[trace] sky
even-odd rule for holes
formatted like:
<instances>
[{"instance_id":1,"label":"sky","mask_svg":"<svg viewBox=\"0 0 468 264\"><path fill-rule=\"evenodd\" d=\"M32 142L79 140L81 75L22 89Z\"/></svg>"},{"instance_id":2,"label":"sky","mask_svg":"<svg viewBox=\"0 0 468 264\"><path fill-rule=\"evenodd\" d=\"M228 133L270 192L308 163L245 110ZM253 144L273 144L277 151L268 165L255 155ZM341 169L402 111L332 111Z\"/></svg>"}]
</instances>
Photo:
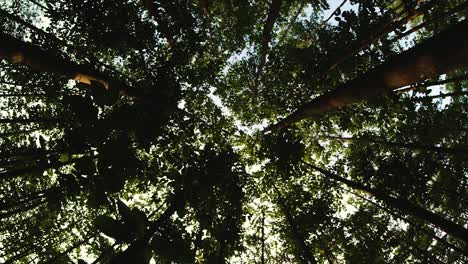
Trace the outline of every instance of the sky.
<instances>
[{"instance_id":1,"label":"sky","mask_svg":"<svg viewBox=\"0 0 468 264\"><path fill-rule=\"evenodd\" d=\"M329 3L330 9L326 10L323 14L323 15L325 19L328 18L331 14L331 13L335 11L335 9L345 0L331 0L327 2ZM342 11L350 9L354 7L351 5L349 0L347 0L343 7L342 6ZM332 24L336 21L332 19L328 22Z\"/></svg>"}]
</instances>

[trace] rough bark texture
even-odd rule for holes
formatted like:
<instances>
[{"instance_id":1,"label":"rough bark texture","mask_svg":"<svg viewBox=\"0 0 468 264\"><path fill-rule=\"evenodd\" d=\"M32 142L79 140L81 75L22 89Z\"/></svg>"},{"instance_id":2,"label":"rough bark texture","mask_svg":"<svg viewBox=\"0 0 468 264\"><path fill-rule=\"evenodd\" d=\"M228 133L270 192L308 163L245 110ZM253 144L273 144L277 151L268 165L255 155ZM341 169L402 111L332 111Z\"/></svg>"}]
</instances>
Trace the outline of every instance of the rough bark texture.
<instances>
[{"instance_id":1,"label":"rough bark texture","mask_svg":"<svg viewBox=\"0 0 468 264\"><path fill-rule=\"evenodd\" d=\"M406 24L421 15L428 11L437 1L432 0L434 1L430 1L416 10L410 10L409 13L399 20L395 22L388 23L379 31L374 32L365 38L360 40L357 44L351 45L345 49L332 59L330 64L328 68L327 67L327 72L332 70L349 58L356 54L362 49L368 46L392 32L396 29Z\"/></svg>"},{"instance_id":2,"label":"rough bark texture","mask_svg":"<svg viewBox=\"0 0 468 264\"><path fill-rule=\"evenodd\" d=\"M307 264L316 264L317 262L313 256L309 247L306 243L305 239L299 231L294 219L287 207L284 201L284 199L278 189L273 185L274 188L278 196L279 203L281 210L283 213L285 217L289 227L294 239L299 247L302 254L302 256Z\"/></svg>"},{"instance_id":3,"label":"rough bark texture","mask_svg":"<svg viewBox=\"0 0 468 264\"><path fill-rule=\"evenodd\" d=\"M83 83L89 84L93 81L100 82L107 90L109 87L109 81L103 76L86 67L73 63L50 52L47 52L29 43L17 39L2 32L0 32L0 58L9 61L9 62L27 65L36 70L56 73Z\"/></svg>"},{"instance_id":4,"label":"rough bark texture","mask_svg":"<svg viewBox=\"0 0 468 264\"><path fill-rule=\"evenodd\" d=\"M443 80L431 82L426 82L416 85L412 85L408 87L400 89L394 90L394 92L399 94L402 93L409 91L416 90L425 89L432 86L442 85L450 83L468 80L468 75L463 75L465 76L460 76Z\"/></svg>"},{"instance_id":5,"label":"rough bark texture","mask_svg":"<svg viewBox=\"0 0 468 264\"><path fill-rule=\"evenodd\" d=\"M261 42L260 53L259 64L257 72L259 75L262 72L264 65L266 61L266 57L268 52L268 47L271 40L273 27L276 21L279 16L281 7L281 0L272 0L272 1L269 8L269 12L263 29Z\"/></svg>"},{"instance_id":6,"label":"rough bark texture","mask_svg":"<svg viewBox=\"0 0 468 264\"><path fill-rule=\"evenodd\" d=\"M461 240L468 244L468 229L434 213L418 206L414 205L406 200L392 197L378 190L370 188L360 183L352 181L313 165L305 162L303 163L329 178L342 183L354 189L363 191L382 201L388 205L402 212L413 216L422 220L430 223L444 231L448 234Z\"/></svg>"},{"instance_id":7,"label":"rough bark texture","mask_svg":"<svg viewBox=\"0 0 468 264\"><path fill-rule=\"evenodd\" d=\"M439 34L417 46L390 59L384 64L374 68L366 73L340 86L335 89L320 96L305 104L290 115L268 129L271 130L282 128L306 118L317 118L320 114L337 109L341 107L372 98L389 91L447 73L466 67L468 63L468 20L465 20Z\"/></svg>"},{"instance_id":8,"label":"rough bark texture","mask_svg":"<svg viewBox=\"0 0 468 264\"><path fill-rule=\"evenodd\" d=\"M349 137L327 136L323 136L323 138L335 140L348 141L355 141L365 143L375 143L391 147L406 148L414 150L423 151L427 151L439 153L447 153L455 155L468 155L468 147L452 147L454 148L446 147L440 147L436 146L426 145L411 143L405 143L391 142L380 139L371 138L365 137ZM428 98L427 96L423 98Z\"/></svg>"}]
</instances>

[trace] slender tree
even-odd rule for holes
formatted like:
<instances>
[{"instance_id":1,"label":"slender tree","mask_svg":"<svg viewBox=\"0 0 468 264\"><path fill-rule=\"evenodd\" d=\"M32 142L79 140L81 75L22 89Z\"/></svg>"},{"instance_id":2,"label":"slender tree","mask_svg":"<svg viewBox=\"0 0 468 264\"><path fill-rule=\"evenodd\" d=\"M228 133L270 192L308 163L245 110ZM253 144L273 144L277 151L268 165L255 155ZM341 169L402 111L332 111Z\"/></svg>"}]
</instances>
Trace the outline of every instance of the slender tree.
<instances>
[{"instance_id":1,"label":"slender tree","mask_svg":"<svg viewBox=\"0 0 468 264\"><path fill-rule=\"evenodd\" d=\"M369 71L365 74L322 95L303 105L291 114L277 123L269 127L269 130L273 130L286 127L303 119L308 118L317 118L323 113L337 109L341 107L369 99L395 89L446 73L466 67L468 63L468 38L462 33L468 31L468 21L464 21L448 29L419 45L403 53L392 58L383 64ZM445 47L445 43L452 43L449 49Z\"/></svg>"},{"instance_id":2,"label":"slender tree","mask_svg":"<svg viewBox=\"0 0 468 264\"><path fill-rule=\"evenodd\" d=\"M436 226L451 235L465 242L468 242L468 230L462 226L459 225L436 214L425 209L412 204L405 200L392 197L384 193L361 184L347 179L306 162L302 162L309 167L321 173L331 179L343 183L352 188L363 191L373 196L391 206L406 213L428 222Z\"/></svg>"},{"instance_id":3,"label":"slender tree","mask_svg":"<svg viewBox=\"0 0 468 264\"><path fill-rule=\"evenodd\" d=\"M447 153L455 155L460 155L462 156L468 154L468 148L458 147L451 148L449 147L443 147L418 144L391 142L382 139L367 137L354 137L332 136L321 136L321 138L332 140L347 141L351 141L365 143L374 143L390 147L406 148L419 151L426 151L440 153Z\"/></svg>"}]
</instances>

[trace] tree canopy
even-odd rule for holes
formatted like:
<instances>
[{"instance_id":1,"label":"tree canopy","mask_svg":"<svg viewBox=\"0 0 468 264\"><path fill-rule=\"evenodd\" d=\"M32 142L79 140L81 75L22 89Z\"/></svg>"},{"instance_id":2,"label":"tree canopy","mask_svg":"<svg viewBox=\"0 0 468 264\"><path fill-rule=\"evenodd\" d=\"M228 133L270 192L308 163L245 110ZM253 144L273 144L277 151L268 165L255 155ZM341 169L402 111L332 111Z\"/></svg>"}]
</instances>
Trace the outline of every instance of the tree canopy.
<instances>
[{"instance_id":1,"label":"tree canopy","mask_svg":"<svg viewBox=\"0 0 468 264\"><path fill-rule=\"evenodd\" d=\"M155 0L123 1L97 0L0 0L0 263L142 263L330 263L468 263L468 2L461 0L262 0L188 0L166 1Z\"/></svg>"}]
</instances>

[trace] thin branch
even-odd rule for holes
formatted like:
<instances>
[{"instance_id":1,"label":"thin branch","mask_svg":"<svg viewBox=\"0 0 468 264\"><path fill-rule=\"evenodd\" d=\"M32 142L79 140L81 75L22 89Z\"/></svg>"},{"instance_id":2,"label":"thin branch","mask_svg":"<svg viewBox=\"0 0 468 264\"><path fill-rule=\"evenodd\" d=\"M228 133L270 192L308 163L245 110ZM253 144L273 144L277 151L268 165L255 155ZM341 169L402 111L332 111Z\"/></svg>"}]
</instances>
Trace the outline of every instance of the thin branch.
<instances>
[{"instance_id":1,"label":"thin branch","mask_svg":"<svg viewBox=\"0 0 468 264\"><path fill-rule=\"evenodd\" d=\"M343 0L341 4L332 12L328 18L321 23L320 28L321 28L327 24L328 22L337 12L339 10L345 5L348 0Z\"/></svg>"},{"instance_id":2,"label":"thin branch","mask_svg":"<svg viewBox=\"0 0 468 264\"><path fill-rule=\"evenodd\" d=\"M428 87L442 85L454 82L456 82L468 80L468 75L462 75L464 76L459 76L443 80L435 81L429 81L418 84L412 85L408 87L396 89L393 91L400 94L409 91L423 89Z\"/></svg>"}]
</instances>

